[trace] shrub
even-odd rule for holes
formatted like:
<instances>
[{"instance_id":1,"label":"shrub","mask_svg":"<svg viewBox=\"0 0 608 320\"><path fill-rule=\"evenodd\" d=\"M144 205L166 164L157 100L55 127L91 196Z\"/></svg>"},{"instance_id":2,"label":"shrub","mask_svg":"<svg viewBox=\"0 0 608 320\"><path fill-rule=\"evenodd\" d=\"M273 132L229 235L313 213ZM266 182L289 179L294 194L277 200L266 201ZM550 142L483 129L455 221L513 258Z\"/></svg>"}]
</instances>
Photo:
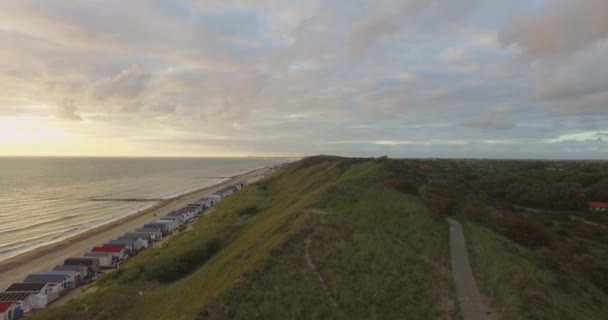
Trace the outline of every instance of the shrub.
<instances>
[{"instance_id":1,"label":"shrub","mask_svg":"<svg viewBox=\"0 0 608 320\"><path fill-rule=\"evenodd\" d=\"M145 277L149 280L155 280L163 282L168 282L177 280L191 273L207 261L221 249L221 241L214 237L203 245L199 245L184 251L178 255L160 262L145 269Z\"/></svg>"},{"instance_id":2,"label":"shrub","mask_svg":"<svg viewBox=\"0 0 608 320\"><path fill-rule=\"evenodd\" d=\"M392 188L402 193L408 194L417 195L419 194L418 189L418 187L415 182L411 180L412 179L406 177L402 177L402 178L393 179L389 181L386 183L387 187Z\"/></svg>"},{"instance_id":3,"label":"shrub","mask_svg":"<svg viewBox=\"0 0 608 320\"><path fill-rule=\"evenodd\" d=\"M252 205L239 210L239 215L245 215L252 216L257 214L260 210L257 206L253 205Z\"/></svg>"},{"instance_id":4,"label":"shrub","mask_svg":"<svg viewBox=\"0 0 608 320\"><path fill-rule=\"evenodd\" d=\"M537 248L545 246L549 243L549 239L541 223L535 220L523 217L513 213L505 212L502 219L500 220L498 226L502 233L511 239L530 248Z\"/></svg>"}]
</instances>

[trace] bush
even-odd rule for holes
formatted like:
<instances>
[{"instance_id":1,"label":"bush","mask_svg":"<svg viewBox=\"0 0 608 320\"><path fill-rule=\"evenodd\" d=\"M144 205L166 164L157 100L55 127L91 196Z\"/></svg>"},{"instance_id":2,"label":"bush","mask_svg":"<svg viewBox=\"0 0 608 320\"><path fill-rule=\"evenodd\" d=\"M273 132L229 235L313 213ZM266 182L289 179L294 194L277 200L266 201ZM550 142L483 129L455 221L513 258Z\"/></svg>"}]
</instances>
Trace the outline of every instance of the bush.
<instances>
[{"instance_id":1,"label":"bush","mask_svg":"<svg viewBox=\"0 0 608 320\"><path fill-rule=\"evenodd\" d=\"M539 248L548 245L549 239L541 223L535 220L523 217L513 213L505 212L503 218L498 222L500 231L512 240L531 248Z\"/></svg>"},{"instance_id":2,"label":"bush","mask_svg":"<svg viewBox=\"0 0 608 320\"><path fill-rule=\"evenodd\" d=\"M257 214L260 210L257 206L253 205L254 206L249 206L242 209L238 212L240 216L245 215L252 216Z\"/></svg>"},{"instance_id":3,"label":"bush","mask_svg":"<svg viewBox=\"0 0 608 320\"><path fill-rule=\"evenodd\" d=\"M163 282L168 282L177 280L191 273L203 264L221 249L221 241L215 238L202 245L191 248L170 259L148 267L145 271L145 277L149 280L155 280Z\"/></svg>"},{"instance_id":4,"label":"bush","mask_svg":"<svg viewBox=\"0 0 608 320\"><path fill-rule=\"evenodd\" d=\"M393 179L389 181L386 183L387 187L392 188L402 193L408 194L417 195L419 194L418 189L418 187L414 181L413 181L409 178L396 178L398 179Z\"/></svg>"}]
</instances>

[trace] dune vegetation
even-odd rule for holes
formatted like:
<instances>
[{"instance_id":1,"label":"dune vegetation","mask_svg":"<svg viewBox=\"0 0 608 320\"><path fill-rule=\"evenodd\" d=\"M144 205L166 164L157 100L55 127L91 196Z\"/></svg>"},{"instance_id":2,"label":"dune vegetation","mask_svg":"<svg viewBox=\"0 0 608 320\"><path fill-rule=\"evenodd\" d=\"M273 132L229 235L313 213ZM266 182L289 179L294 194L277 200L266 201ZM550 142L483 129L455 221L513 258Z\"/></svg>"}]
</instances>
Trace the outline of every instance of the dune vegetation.
<instances>
[{"instance_id":1,"label":"dune vegetation","mask_svg":"<svg viewBox=\"0 0 608 320\"><path fill-rule=\"evenodd\" d=\"M118 270L104 276L89 294L39 313L33 319L432 319L462 319L455 297L449 261L449 231L446 215L459 220L463 225L474 276L493 319L603 319L608 312L608 243L606 214L586 211L585 203L592 200L606 201L603 186L608 176L607 163L468 160L426 160L358 159L319 156L304 159L286 166L272 176L251 185L229 198L213 211L160 247L143 252Z\"/></svg>"},{"instance_id":2,"label":"dune vegetation","mask_svg":"<svg viewBox=\"0 0 608 320\"><path fill-rule=\"evenodd\" d=\"M93 292L37 314L34 319L294 319L384 319L391 318L430 319L457 318L458 312L452 293L448 260L448 229L445 220L431 213L417 195L401 192L394 186L408 186L413 194L424 181L411 164L385 159L348 159L332 157L311 157L289 165L271 177L249 186L228 199L210 214L198 220L190 229L179 234L159 248L148 250L130 260L126 265L102 278Z\"/></svg>"}]
</instances>

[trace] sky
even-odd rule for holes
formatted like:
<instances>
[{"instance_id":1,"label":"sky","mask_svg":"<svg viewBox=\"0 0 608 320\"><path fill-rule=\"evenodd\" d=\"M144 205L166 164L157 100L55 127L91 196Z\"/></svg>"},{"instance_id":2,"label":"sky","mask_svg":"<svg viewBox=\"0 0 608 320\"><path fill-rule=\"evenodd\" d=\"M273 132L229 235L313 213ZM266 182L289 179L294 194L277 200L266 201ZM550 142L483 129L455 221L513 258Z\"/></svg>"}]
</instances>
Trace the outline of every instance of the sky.
<instances>
[{"instance_id":1,"label":"sky","mask_svg":"<svg viewBox=\"0 0 608 320\"><path fill-rule=\"evenodd\" d=\"M348 156L608 159L608 0L457 0L443 1L421 0L253 0L131 0L127 1L101 0L2 0L0 10L0 155L121 156L292 156L331 154Z\"/></svg>"}]
</instances>

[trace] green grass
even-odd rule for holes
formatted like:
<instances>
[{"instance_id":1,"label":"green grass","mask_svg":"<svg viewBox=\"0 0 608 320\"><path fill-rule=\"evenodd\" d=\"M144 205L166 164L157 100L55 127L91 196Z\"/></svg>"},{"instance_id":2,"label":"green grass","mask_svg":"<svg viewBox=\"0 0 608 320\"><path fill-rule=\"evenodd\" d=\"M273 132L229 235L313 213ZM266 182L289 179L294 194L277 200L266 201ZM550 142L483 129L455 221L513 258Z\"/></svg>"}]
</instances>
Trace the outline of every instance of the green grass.
<instances>
[{"instance_id":1,"label":"green grass","mask_svg":"<svg viewBox=\"0 0 608 320\"><path fill-rule=\"evenodd\" d=\"M345 319L438 319L455 314L453 308L445 308L447 298L441 292L451 289L447 267L447 223L431 215L419 198L398 192L385 186L387 180L401 175L401 166L389 160L346 159L333 157L313 157L294 163L267 179L249 186L222 203L213 213L198 220L191 229L177 234L161 248L150 249L135 257L120 270L104 277L98 284L97 291L38 314L33 319L71 320L77 319L196 319L206 314L209 318L276 319L340 318ZM304 259L304 240L311 235L310 254L338 307L328 302L327 293Z\"/></svg>"},{"instance_id":2,"label":"green grass","mask_svg":"<svg viewBox=\"0 0 608 320\"><path fill-rule=\"evenodd\" d=\"M583 278L551 270L536 252L512 241L479 224L462 220L464 228L472 266L481 292L492 301L491 307L500 319L605 319L608 312L608 296Z\"/></svg>"},{"instance_id":3,"label":"green grass","mask_svg":"<svg viewBox=\"0 0 608 320\"><path fill-rule=\"evenodd\" d=\"M199 319L444 319L446 315L440 307L442 303L440 292L442 288L449 287L449 276L440 270L447 264L448 237L447 224L442 220L436 220L429 213L426 207L417 197L405 195L386 188L377 182L382 180L383 172L373 165L354 165L327 193L327 198L313 211L322 216L322 220L292 239L268 259L262 267L249 274L243 282L217 299L201 315ZM310 231L310 255L330 293L325 292L320 280L305 260L305 240ZM337 307L331 302L329 295L337 301ZM452 309L450 316L455 316Z\"/></svg>"}]
</instances>

